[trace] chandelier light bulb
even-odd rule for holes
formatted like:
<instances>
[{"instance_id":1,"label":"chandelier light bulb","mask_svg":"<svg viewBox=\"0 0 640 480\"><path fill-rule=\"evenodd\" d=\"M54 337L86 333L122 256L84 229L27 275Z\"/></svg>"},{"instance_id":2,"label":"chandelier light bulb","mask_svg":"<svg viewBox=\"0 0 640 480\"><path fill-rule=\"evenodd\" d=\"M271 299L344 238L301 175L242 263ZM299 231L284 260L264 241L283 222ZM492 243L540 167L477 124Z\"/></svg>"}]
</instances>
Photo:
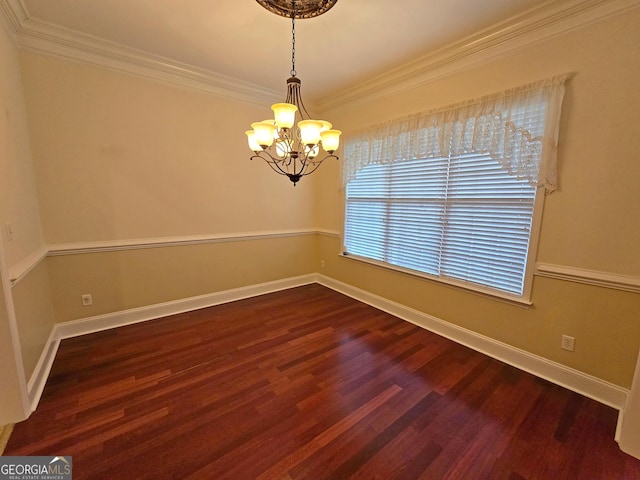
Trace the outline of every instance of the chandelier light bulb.
<instances>
[{"instance_id":1,"label":"chandelier light bulb","mask_svg":"<svg viewBox=\"0 0 640 480\"><path fill-rule=\"evenodd\" d=\"M318 121L314 120L303 120L297 123L300 132L300 136L301 140L304 145L315 145L319 143L320 139L320 132L323 124Z\"/></svg>"},{"instance_id":2,"label":"chandelier light bulb","mask_svg":"<svg viewBox=\"0 0 640 480\"><path fill-rule=\"evenodd\" d=\"M267 123L276 127L273 130L274 141L278 140L279 137L277 125L276 126L275 120L271 119L261 120L262 123Z\"/></svg>"},{"instance_id":3,"label":"chandelier light bulb","mask_svg":"<svg viewBox=\"0 0 640 480\"><path fill-rule=\"evenodd\" d=\"M295 115L298 109L298 106L288 103L277 103L271 106L274 113L275 123L278 128L292 128L295 122Z\"/></svg>"},{"instance_id":4,"label":"chandelier light bulb","mask_svg":"<svg viewBox=\"0 0 640 480\"><path fill-rule=\"evenodd\" d=\"M317 120L322 126L320 131L322 132L325 131L329 130L332 128L332 124L330 122L323 120Z\"/></svg>"},{"instance_id":5,"label":"chandelier light bulb","mask_svg":"<svg viewBox=\"0 0 640 480\"><path fill-rule=\"evenodd\" d=\"M339 130L325 130L320 133L322 144L324 150L331 154L337 150L339 146L341 131Z\"/></svg>"},{"instance_id":6,"label":"chandelier light bulb","mask_svg":"<svg viewBox=\"0 0 640 480\"><path fill-rule=\"evenodd\" d=\"M267 148L273 144L276 131L276 125L268 121L264 121L262 122L257 122L250 124L254 132L254 138L257 144L263 148Z\"/></svg>"},{"instance_id":7,"label":"chandelier light bulb","mask_svg":"<svg viewBox=\"0 0 640 480\"><path fill-rule=\"evenodd\" d=\"M244 133L247 135L248 139L248 144L250 149L255 152L258 152L262 150L262 148L257 142L255 138L255 134L254 130L249 130Z\"/></svg>"}]
</instances>

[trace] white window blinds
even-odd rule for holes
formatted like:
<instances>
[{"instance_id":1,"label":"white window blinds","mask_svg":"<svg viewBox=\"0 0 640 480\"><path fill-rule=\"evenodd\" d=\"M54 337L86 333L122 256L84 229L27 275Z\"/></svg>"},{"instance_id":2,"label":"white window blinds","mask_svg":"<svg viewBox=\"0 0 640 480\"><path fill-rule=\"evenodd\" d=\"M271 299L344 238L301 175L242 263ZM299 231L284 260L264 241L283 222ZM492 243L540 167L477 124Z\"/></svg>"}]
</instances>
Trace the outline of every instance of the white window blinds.
<instances>
[{"instance_id":1,"label":"white window blinds","mask_svg":"<svg viewBox=\"0 0 640 480\"><path fill-rule=\"evenodd\" d=\"M529 246L531 241L537 185L544 184L550 190L556 187L555 177L537 178L545 151L555 157L559 105L550 105L549 95L537 92L527 98L515 90L492 97L495 101L490 109L486 97L480 101L437 111L434 118L423 115L375 129L355 141L349 141L345 149L346 177L345 254L354 255L457 282L479 286L520 297L524 294ZM564 78L539 84L544 91L550 85L564 86ZM548 142L544 135L550 132L554 138ZM556 93L553 101L561 100L563 95ZM463 110L474 115L460 116ZM552 164L549 171L556 172Z\"/></svg>"}]
</instances>

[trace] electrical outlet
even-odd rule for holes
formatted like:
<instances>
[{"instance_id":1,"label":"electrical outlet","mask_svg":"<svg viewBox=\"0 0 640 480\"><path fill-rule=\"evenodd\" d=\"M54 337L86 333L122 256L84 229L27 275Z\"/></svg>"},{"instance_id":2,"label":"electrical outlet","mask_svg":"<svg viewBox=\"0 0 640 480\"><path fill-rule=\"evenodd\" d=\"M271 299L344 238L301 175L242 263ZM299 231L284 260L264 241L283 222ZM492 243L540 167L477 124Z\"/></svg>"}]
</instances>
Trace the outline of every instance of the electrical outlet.
<instances>
[{"instance_id":1,"label":"electrical outlet","mask_svg":"<svg viewBox=\"0 0 640 480\"><path fill-rule=\"evenodd\" d=\"M321 268L324 268L325 266L325 261L323 260L321 260L320 265L321 263Z\"/></svg>"},{"instance_id":2,"label":"electrical outlet","mask_svg":"<svg viewBox=\"0 0 640 480\"><path fill-rule=\"evenodd\" d=\"M573 352L574 351L575 341L575 337L572 337L567 335L563 335L562 337L561 346L562 349Z\"/></svg>"},{"instance_id":3,"label":"electrical outlet","mask_svg":"<svg viewBox=\"0 0 640 480\"><path fill-rule=\"evenodd\" d=\"M85 294L81 296L83 306L91 306L92 304L92 295L90 294Z\"/></svg>"}]
</instances>

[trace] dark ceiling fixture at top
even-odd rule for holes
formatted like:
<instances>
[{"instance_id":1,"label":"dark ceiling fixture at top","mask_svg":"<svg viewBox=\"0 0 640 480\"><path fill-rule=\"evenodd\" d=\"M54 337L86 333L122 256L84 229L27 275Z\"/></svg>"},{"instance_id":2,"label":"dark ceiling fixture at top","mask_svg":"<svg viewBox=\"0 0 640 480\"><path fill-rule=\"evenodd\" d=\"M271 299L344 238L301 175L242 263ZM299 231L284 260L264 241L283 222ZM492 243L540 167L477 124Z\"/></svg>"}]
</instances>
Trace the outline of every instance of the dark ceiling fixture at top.
<instances>
[{"instance_id":1,"label":"dark ceiling fixture at top","mask_svg":"<svg viewBox=\"0 0 640 480\"><path fill-rule=\"evenodd\" d=\"M326 12L334 6L337 0L255 0L262 6L273 13L284 17L291 18L295 10L295 18L302 19L315 17L321 15Z\"/></svg>"},{"instance_id":2,"label":"dark ceiling fixture at top","mask_svg":"<svg viewBox=\"0 0 640 480\"><path fill-rule=\"evenodd\" d=\"M291 76L287 81L287 93L285 102L271 105L275 118L252 123L251 130L246 131L249 147L254 152L250 159L261 158L278 174L287 176L294 185L304 176L313 173L326 158L338 158L335 153L339 146L341 131L332 129L332 124L328 121L311 119L304 106L301 93L301 81L296 77L295 60L295 20L301 18L312 18L327 12L338 0L255 0L270 12L292 19L292 61ZM323 156L321 149L328 154Z\"/></svg>"}]
</instances>

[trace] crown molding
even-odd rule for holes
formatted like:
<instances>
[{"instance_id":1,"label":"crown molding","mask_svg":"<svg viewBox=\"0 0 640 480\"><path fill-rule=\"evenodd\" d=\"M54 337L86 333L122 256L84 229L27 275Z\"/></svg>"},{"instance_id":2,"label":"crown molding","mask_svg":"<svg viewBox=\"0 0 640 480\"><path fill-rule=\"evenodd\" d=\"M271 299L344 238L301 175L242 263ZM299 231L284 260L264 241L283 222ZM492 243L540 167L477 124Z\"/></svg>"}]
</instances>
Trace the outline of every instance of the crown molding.
<instances>
[{"instance_id":1,"label":"crown molding","mask_svg":"<svg viewBox=\"0 0 640 480\"><path fill-rule=\"evenodd\" d=\"M21 0L0 0L0 12L14 32L19 46L24 50L106 68L112 70L179 86L201 91L232 100L263 106L266 100L281 101L281 93L225 75L178 62L173 60L85 34L30 17Z\"/></svg>"},{"instance_id":2,"label":"crown molding","mask_svg":"<svg viewBox=\"0 0 640 480\"><path fill-rule=\"evenodd\" d=\"M12 34L17 33L28 16L26 8L22 1L23 0L0 0L0 13L4 24L10 28Z\"/></svg>"},{"instance_id":3,"label":"crown molding","mask_svg":"<svg viewBox=\"0 0 640 480\"><path fill-rule=\"evenodd\" d=\"M266 99L280 100L281 95L274 91L218 73L202 69L166 58L131 48L34 19L29 19L22 23L18 36L18 44L25 50L103 67L109 69L205 92L225 98L263 106Z\"/></svg>"},{"instance_id":4,"label":"crown molding","mask_svg":"<svg viewBox=\"0 0 640 480\"><path fill-rule=\"evenodd\" d=\"M520 49L577 29L618 14L640 7L640 0L572 0L571 2L558 5L551 1L483 31L418 58L351 87L327 96L327 100L319 102L319 107L324 110L347 104L352 105L399 93L490 61L514 52Z\"/></svg>"},{"instance_id":5,"label":"crown molding","mask_svg":"<svg viewBox=\"0 0 640 480\"><path fill-rule=\"evenodd\" d=\"M314 102L316 108L324 110L347 104L355 104L398 93L492 60L522 48L640 6L640 0L570 0L561 4L551 1L474 35L411 61L352 87L327 95L327 100ZM279 92L221 74L181 63L31 18L22 0L0 0L0 15L16 38L19 46L25 50L98 66L113 70L213 94L232 100L263 106L266 100L278 101L281 96Z\"/></svg>"}]
</instances>

